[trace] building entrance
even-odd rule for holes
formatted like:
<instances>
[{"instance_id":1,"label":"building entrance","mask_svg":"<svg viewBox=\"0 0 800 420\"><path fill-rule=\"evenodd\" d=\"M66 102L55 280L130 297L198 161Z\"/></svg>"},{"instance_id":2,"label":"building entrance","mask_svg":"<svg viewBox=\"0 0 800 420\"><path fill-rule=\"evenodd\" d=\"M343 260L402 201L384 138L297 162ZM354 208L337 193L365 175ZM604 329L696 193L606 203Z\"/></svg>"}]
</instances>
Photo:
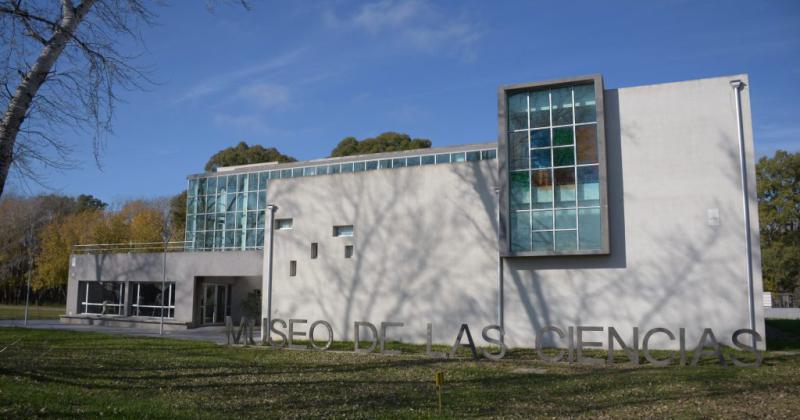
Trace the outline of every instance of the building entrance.
<instances>
[{"instance_id":1,"label":"building entrance","mask_svg":"<svg viewBox=\"0 0 800 420\"><path fill-rule=\"evenodd\" d=\"M224 324L225 316L230 314L230 304L229 300L230 294L230 286L223 284L205 284L203 293L201 297L201 324L206 325Z\"/></svg>"}]
</instances>

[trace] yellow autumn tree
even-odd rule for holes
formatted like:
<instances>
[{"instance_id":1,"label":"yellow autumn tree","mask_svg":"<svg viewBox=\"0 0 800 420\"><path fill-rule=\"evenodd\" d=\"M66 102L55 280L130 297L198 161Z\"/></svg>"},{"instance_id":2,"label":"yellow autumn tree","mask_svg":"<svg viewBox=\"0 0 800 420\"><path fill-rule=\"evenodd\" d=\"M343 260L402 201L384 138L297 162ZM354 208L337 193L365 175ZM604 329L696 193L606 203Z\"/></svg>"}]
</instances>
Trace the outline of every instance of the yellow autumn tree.
<instances>
[{"instance_id":1,"label":"yellow autumn tree","mask_svg":"<svg viewBox=\"0 0 800 420\"><path fill-rule=\"evenodd\" d=\"M162 242L163 216L159 210L153 208L143 208L131 217L130 226L130 240L133 242Z\"/></svg>"},{"instance_id":2,"label":"yellow autumn tree","mask_svg":"<svg viewBox=\"0 0 800 420\"><path fill-rule=\"evenodd\" d=\"M65 216L55 219L43 227L40 233L41 252L36 259L35 268L32 279L32 288L37 291L44 289L66 285L69 271L69 259L74 245L91 243L95 242L95 235L98 227L104 223L103 211L91 210Z\"/></svg>"}]
</instances>

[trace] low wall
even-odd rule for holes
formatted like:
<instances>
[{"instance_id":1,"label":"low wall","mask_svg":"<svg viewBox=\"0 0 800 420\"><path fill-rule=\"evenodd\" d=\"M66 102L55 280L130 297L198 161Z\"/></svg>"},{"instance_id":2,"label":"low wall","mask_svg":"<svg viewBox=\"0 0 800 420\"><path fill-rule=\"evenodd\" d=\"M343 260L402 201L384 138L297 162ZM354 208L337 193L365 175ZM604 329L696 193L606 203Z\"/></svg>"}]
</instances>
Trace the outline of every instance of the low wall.
<instances>
[{"instance_id":1,"label":"low wall","mask_svg":"<svg viewBox=\"0 0 800 420\"><path fill-rule=\"evenodd\" d=\"M125 317L91 316L61 316L59 321L63 324L80 325L89 325L110 327L123 328L134 328L158 330L160 327L160 319L145 319ZM164 320L164 328L166 331L185 330L189 328L189 324L179 322Z\"/></svg>"},{"instance_id":2,"label":"low wall","mask_svg":"<svg viewBox=\"0 0 800 420\"><path fill-rule=\"evenodd\" d=\"M800 308L764 308L765 314L765 319L789 319L800 320Z\"/></svg>"}]
</instances>

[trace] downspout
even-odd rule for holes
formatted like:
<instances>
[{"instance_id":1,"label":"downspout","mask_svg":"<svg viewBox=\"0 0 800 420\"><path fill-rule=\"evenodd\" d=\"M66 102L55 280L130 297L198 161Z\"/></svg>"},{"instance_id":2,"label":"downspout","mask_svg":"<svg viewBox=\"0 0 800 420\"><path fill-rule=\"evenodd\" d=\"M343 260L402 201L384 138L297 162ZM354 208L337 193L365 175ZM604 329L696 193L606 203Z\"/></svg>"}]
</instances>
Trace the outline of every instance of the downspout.
<instances>
[{"instance_id":1,"label":"downspout","mask_svg":"<svg viewBox=\"0 0 800 420\"><path fill-rule=\"evenodd\" d=\"M756 331L754 294L752 258L751 235L747 173L745 145L743 132L741 102L741 91L746 85L740 80L734 80L729 83L734 91L736 99L736 113L738 137L739 144L740 176L742 191L746 257L748 295L748 304L750 329ZM753 340L752 344L755 348L755 336L752 334Z\"/></svg>"},{"instance_id":2,"label":"downspout","mask_svg":"<svg viewBox=\"0 0 800 420\"><path fill-rule=\"evenodd\" d=\"M498 288L497 297L498 301L497 306L497 320L498 324L503 331L505 331L504 326L504 270L503 264L504 264L503 258L499 251L500 241L501 234L499 230L501 225L500 222L500 202L499 198L500 194L500 189L496 187L495 192L497 199L497 212L496 217L498 229L498 257L497 266Z\"/></svg>"},{"instance_id":3,"label":"downspout","mask_svg":"<svg viewBox=\"0 0 800 420\"><path fill-rule=\"evenodd\" d=\"M269 330L271 326L272 316L272 281L274 230L273 226L274 220L274 213L279 208L275 205L271 204L265 208L267 224L265 231L267 238L265 238L265 245L262 269L262 276L261 329L261 337L262 343L269 343Z\"/></svg>"}]
</instances>

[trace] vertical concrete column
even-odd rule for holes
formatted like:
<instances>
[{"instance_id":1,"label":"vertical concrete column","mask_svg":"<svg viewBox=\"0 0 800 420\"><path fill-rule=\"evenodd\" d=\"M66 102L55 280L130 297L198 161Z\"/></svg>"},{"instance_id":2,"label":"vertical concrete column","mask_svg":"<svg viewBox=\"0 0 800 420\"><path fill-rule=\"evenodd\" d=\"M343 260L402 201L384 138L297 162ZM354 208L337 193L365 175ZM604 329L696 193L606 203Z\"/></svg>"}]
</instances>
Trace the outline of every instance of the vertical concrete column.
<instances>
[{"instance_id":1,"label":"vertical concrete column","mask_svg":"<svg viewBox=\"0 0 800 420\"><path fill-rule=\"evenodd\" d=\"M131 282L127 280L124 283L124 288L125 288L124 292L123 301L123 313L122 311L123 316L129 316L130 306L132 304L131 295L132 297Z\"/></svg>"},{"instance_id":2,"label":"vertical concrete column","mask_svg":"<svg viewBox=\"0 0 800 420\"><path fill-rule=\"evenodd\" d=\"M268 336L272 318L271 303L272 305L272 273L273 261L274 229L273 225L274 221L274 214L278 207L270 203L265 210L266 222L263 256L262 272L261 323L261 338L262 342L266 341Z\"/></svg>"}]
</instances>

